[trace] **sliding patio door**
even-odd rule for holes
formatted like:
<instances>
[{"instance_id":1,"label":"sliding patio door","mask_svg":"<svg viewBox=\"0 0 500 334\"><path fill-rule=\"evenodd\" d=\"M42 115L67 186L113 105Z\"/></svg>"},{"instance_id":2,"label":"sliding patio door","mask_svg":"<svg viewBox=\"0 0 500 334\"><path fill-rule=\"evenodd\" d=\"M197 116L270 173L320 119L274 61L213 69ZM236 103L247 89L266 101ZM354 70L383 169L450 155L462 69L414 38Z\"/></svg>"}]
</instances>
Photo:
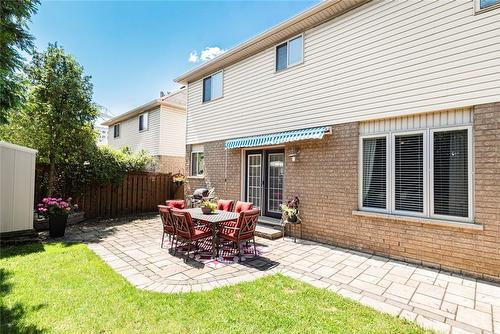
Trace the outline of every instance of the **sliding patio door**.
<instances>
[{"instance_id":1,"label":"sliding patio door","mask_svg":"<svg viewBox=\"0 0 500 334\"><path fill-rule=\"evenodd\" d=\"M284 150L260 150L258 151L248 151L246 154L246 200L253 203L255 207L260 209L262 215L278 218L281 216L280 205L283 201L284 171Z\"/></svg>"}]
</instances>

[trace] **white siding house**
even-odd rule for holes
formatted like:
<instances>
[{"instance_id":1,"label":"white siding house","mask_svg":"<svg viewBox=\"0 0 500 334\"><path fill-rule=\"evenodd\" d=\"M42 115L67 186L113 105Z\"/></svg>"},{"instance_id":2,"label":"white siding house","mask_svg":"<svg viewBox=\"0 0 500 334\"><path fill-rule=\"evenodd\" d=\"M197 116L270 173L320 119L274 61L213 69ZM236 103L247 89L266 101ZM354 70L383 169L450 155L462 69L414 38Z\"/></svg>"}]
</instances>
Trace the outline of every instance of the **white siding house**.
<instances>
[{"instance_id":1,"label":"white siding house","mask_svg":"<svg viewBox=\"0 0 500 334\"><path fill-rule=\"evenodd\" d=\"M159 170L165 172L176 172L184 170L185 145L186 111L185 112L186 97L186 91L182 89L164 97L150 102L144 105L134 109L124 114L113 118L103 123L108 126L108 145L116 149L127 147L134 152L143 150L158 158L159 166Z\"/></svg>"},{"instance_id":2,"label":"white siding house","mask_svg":"<svg viewBox=\"0 0 500 334\"><path fill-rule=\"evenodd\" d=\"M437 1L387 0L334 0L322 2L178 77L177 82L188 86L186 147L190 176L186 191L201 187L214 188L217 197L252 202L267 222L281 218L280 204L296 196L300 198L301 237L477 276L500 280L500 4L500 0L441 0Z\"/></svg>"},{"instance_id":3,"label":"white siding house","mask_svg":"<svg viewBox=\"0 0 500 334\"><path fill-rule=\"evenodd\" d=\"M304 35L304 56L301 64L280 72L275 72L275 47L278 42L255 54L223 68L223 98L202 103L202 80L191 81L193 76L179 78L180 82L189 82L187 144L333 124L454 108L498 101L500 93L500 59L499 55L500 35L499 9L475 14L474 0L438 1L372 1L310 29L295 33ZM342 1L346 7L354 1Z\"/></svg>"}]
</instances>

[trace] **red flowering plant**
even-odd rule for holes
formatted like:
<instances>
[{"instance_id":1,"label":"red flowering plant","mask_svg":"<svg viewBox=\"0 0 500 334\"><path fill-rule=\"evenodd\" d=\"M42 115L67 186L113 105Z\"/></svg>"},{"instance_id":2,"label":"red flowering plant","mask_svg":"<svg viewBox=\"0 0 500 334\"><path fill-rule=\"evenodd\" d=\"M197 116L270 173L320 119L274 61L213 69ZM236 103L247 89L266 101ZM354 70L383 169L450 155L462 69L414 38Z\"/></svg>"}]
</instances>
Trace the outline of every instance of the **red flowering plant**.
<instances>
[{"instance_id":1,"label":"red flowering plant","mask_svg":"<svg viewBox=\"0 0 500 334\"><path fill-rule=\"evenodd\" d=\"M77 204L71 204L72 198L70 197L66 199L60 198L47 197L43 198L42 202L37 205L36 211L41 215L46 217L58 215L67 215L77 210L78 208Z\"/></svg>"}]
</instances>

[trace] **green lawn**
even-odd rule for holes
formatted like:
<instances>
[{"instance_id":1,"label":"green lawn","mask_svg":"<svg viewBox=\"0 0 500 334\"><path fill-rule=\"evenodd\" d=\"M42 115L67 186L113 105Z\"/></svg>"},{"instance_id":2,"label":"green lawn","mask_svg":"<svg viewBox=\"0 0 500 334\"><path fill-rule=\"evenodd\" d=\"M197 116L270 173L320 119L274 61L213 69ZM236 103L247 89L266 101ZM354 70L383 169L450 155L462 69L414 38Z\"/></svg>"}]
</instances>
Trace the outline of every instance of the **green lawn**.
<instances>
[{"instance_id":1,"label":"green lawn","mask_svg":"<svg viewBox=\"0 0 500 334\"><path fill-rule=\"evenodd\" d=\"M36 333L40 332L91 333L105 332L122 333L157 333L161 332L176 333L423 333L422 329L413 324L375 311L325 290L319 289L281 275L276 275L231 287L220 288L213 291L183 294L165 294L142 291L135 288L98 258L84 244L33 244L0 249L1 333Z\"/></svg>"}]
</instances>

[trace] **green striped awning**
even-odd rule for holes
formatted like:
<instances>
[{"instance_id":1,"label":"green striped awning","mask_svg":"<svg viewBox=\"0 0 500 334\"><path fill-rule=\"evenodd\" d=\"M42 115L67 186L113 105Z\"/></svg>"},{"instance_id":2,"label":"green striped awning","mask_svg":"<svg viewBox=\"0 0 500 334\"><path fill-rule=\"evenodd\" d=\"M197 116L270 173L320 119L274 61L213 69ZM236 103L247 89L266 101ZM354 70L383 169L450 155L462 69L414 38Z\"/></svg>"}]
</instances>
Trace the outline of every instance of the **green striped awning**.
<instances>
[{"instance_id":1,"label":"green striped awning","mask_svg":"<svg viewBox=\"0 0 500 334\"><path fill-rule=\"evenodd\" d=\"M318 127L316 128L310 128L283 132L271 134L254 136L234 139L227 140L225 143L225 149L248 147L269 146L273 145L277 145L289 142L311 139L322 139L328 128L326 127Z\"/></svg>"}]
</instances>

